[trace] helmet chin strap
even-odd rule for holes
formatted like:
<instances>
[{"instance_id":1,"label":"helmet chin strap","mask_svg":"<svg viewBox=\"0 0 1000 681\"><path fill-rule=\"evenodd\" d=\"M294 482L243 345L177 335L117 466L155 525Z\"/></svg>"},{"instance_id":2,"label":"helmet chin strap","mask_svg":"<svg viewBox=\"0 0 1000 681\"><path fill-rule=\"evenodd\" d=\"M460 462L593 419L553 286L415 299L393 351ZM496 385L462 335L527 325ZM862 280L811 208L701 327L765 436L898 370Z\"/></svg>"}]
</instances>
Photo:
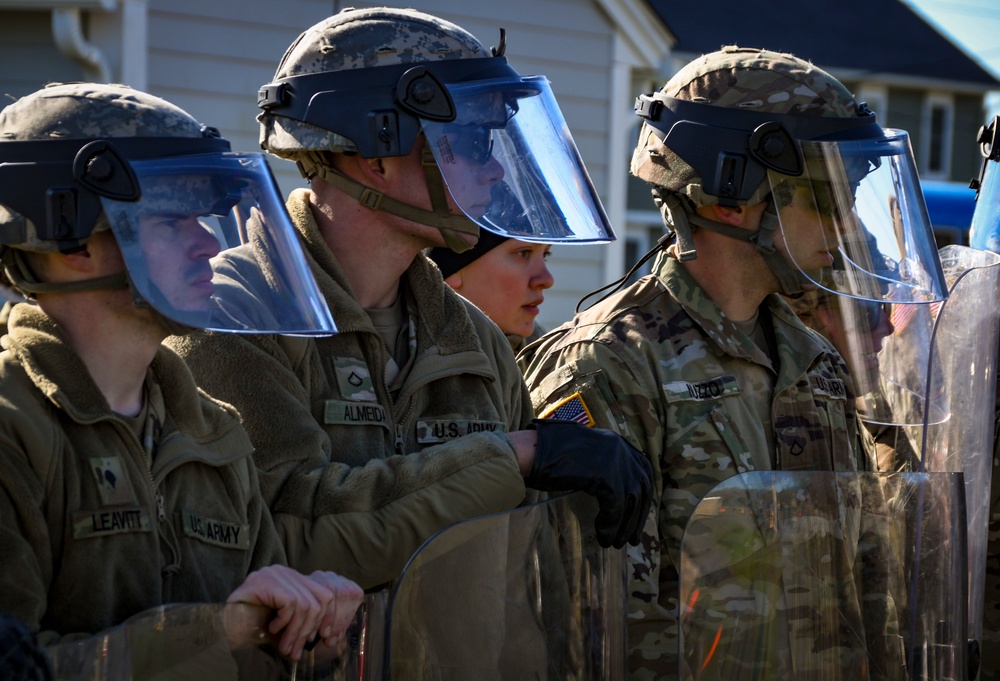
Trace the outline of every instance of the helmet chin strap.
<instances>
[{"instance_id":1,"label":"helmet chin strap","mask_svg":"<svg viewBox=\"0 0 1000 681\"><path fill-rule=\"evenodd\" d=\"M326 162L321 153L308 152L307 157L297 162L301 173L307 178L317 175L336 188L352 197L362 205L372 210L380 210L422 224L436 228L440 231L448 248L458 253L468 250L474 246L461 238L460 234L468 234L478 238L480 231L479 225L466 216L453 214L448 207L445 184L431 150L424 143L421 156L429 195L431 200L432 210L423 209L397 200L366 186L332 167Z\"/></svg>"},{"instance_id":2,"label":"helmet chin strap","mask_svg":"<svg viewBox=\"0 0 1000 681\"><path fill-rule=\"evenodd\" d=\"M131 288L126 272L122 272L84 280L69 282L43 282L36 277L19 249L5 248L0 259L6 275L15 288L27 296L32 296L36 294L86 292L84 291L115 290Z\"/></svg>"},{"instance_id":3,"label":"helmet chin strap","mask_svg":"<svg viewBox=\"0 0 1000 681\"><path fill-rule=\"evenodd\" d=\"M130 291L133 304L137 309L149 309L158 323L168 335L186 335L196 328L172 320L160 312L141 296L125 271L84 280L69 282L42 282L35 276L20 250L6 247L0 255L0 262L7 277L17 290L29 297L39 294L57 294L96 291L114 291L126 289Z\"/></svg>"},{"instance_id":4,"label":"helmet chin strap","mask_svg":"<svg viewBox=\"0 0 1000 681\"><path fill-rule=\"evenodd\" d=\"M692 240L693 227L699 227L713 231L727 237L752 243L778 281L782 293L793 298L802 295L805 286L810 280L780 252L774 247L774 237L780 225L774 202L769 199L757 230L747 230L706 218L696 213L688 199L674 192L665 191L657 187L652 190L655 204L659 207L666 231L674 233L678 260L692 260L698 256Z\"/></svg>"}]
</instances>

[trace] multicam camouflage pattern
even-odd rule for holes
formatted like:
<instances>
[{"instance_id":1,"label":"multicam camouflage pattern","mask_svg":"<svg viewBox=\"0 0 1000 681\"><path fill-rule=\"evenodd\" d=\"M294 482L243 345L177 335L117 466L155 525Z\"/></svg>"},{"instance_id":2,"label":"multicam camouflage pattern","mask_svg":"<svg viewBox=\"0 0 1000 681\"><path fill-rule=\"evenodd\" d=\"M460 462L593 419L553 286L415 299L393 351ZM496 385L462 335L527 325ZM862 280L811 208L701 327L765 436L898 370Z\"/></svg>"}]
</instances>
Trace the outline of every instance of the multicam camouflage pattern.
<instances>
[{"instance_id":1,"label":"multicam camouflage pattern","mask_svg":"<svg viewBox=\"0 0 1000 681\"><path fill-rule=\"evenodd\" d=\"M537 414L575 393L581 393L598 426L617 430L648 455L653 465L656 499L639 546L630 549L629 635L631 679L677 679L678 670L678 572L680 543L688 521L698 502L718 483L741 473L772 468L784 470L853 471L870 468L870 442L859 426L846 365L827 342L804 327L777 294L766 300L772 318L780 364L776 377L768 357L707 298L678 262L661 254L651 275L586 311L525 349L520 356ZM891 618L882 565L874 564L857 587L862 598L835 607L852 608L867 623L866 634L883 642L868 648L883 650ZM770 399L773 448L756 414L747 407L749 393L765 389L741 384L737 377L746 374L746 366L758 366L770 373L774 384ZM879 537L867 545L881 544L886 529L874 527L861 530L862 535ZM870 659L873 671L894 668L886 659ZM898 649L876 657L898 659ZM796 628L808 642L809 626Z\"/></svg>"},{"instance_id":2,"label":"multicam camouflage pattern","mask_svg":"<svg viewBox=\"0 0 1000 681\"><path fill-rule=\"evenodd\" d=\"M793 55L757 49L728 46L693 61L678 72L659 91L666 96L722 107L752 111L808 116L853 117L859 114L858 105L853 95L835 78L823 70ZM692 168L664 145L651 126L644 123L631 163L632 174L650 183L686 194L699 205L716 204L717 198L701 193L701 180ZM766 181L746 203L758 203L769 190Z\"/></svg>"},{"instance_id":3,"label":"multicam camouflage pattern","mask_svg":"<svg viewBox=\"0 0 1000 681\"><path fill-rule=\"evenodd\" d=\"M346 9L304 31L289 47L278 66L274 79L306 74L368 68L398 64L490 56L490 52L472 35L453 23L416 10L381 7L369 9ZM279 156L293 158L305 150L355 151L356 147L353 141L332 131L263 112L258 118L261 124L260 137L261 147Z\"/></svg>"},{"instance_id":4,"label":"multicam camouflage pattern","mask_svg":"<svg viewBox=\"0 0 1000 681\"><path fill-rule=\"evenodd\" d=\"M859 414L865 427L873 439L875 448L876 469L882 473L905 472L917 472L920 468L919 454L904 429L898 426L888 425L867 420L859 403ZM828 304L828 297L834 295L825 291L813 290L804 292L800 297L786 299L795 313L806 326L832 341L829 337L829 331L816 313L817 308L822 304ZM885 404L884 394L871 399L879 399L881 404ZM837 348L844 357L843 349Z\"/></svg>"},{"instance_id":5,"label":"multicam camouflage pattern","mask_svg":"<svg viewBox=\"0 0 1000 681\"><path fill-rule=\"evenodd\" d=\"M0 142L54 139L76 139L154 137L202 137L203 126L186 112L165 100L123 85L88 83L54 84L20 99L0 111ZM39 238L34 224L23 216L0 204L0 222L6 234L18 234L18 238L5 244L24 250L46 252L59 250L57 242ZM91 233L108 229L110 225L102 214Z\"/></svg>"}]
</instances>

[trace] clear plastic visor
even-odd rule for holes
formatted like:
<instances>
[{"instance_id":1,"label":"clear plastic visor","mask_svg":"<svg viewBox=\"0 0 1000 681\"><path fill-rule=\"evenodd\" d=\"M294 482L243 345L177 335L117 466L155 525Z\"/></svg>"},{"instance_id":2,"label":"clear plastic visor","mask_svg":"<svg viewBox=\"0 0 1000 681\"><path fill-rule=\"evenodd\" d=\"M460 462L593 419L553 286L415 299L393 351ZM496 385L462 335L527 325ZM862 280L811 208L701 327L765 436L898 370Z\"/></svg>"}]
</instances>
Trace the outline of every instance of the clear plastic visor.
<instances>
[{"instance_id":1,"label":"clear plastic visor","mask_svg":"<svg viewBox=\"0 0 1000 681\"><path fill-rule=\"evenodd\" d=\"M506 237L542 243L607 243L615 238L606 214L547 82L542 76L447 85L458 114L454 121L445 123L422 120L422 129L456 207L483 228Z\"/></svg>"},{"instance_id":2,"label":"clear plastic visor","mask_svg":"<svg viewBox=\"0 0 1000 681\"><path fill-rule=\"evenodd\" d=\"M136 161L130 162L141 187L141 198L133 203L102 198L103 207L121 249L132 285L141 298L168 318L191 327L223 332L327 335L337 332L332 315L314 280L263 154L220 153Z\"/></svg>"},{"instance_id":3,"label":"clear plastic visor","mask_svg":"<svg viewBox=\"0 0 1000 681\"><path fill-rule=\"evenodd\" d=\"M987 161L982 181L977 198L971 226L970 245L976 248L1000 253L1000 178L998 178L998 162Z\"/></svg>"},{"instance_id":4,"label":"clear plastic visor","mask_svg":"<svg viewBox=\"0 0 1000 681\"><path fill-rule=\"evenodd\" d=\"M894 303L930 303L944 300L946 289L935 242L906 133L887 129L883 138L853 141L800 142L805 162L804 173L796 177L769 171L769 179L780 226L782 247L791 262L816 286L834 293L867 300Z\"/></svg>"},{"instance_id":5,"label":"clear plastic visor","mask_svg":"<svg viewBox=\"0 0 1000 681\"><path fill-rule=\"evenodd\" d=\"M829 339L847 362L859 397L858 411L863 420L872 424L923 427L955 422L959 404L975 395L974 402L980 405L993 398L994 383L979 374L991 372L996 345L997 311L981 301L995 299L1000 278L1000 256L983 250L951 245L942 250L940 258L950 289L946 301L926 304L878 302L830 294L823 291L809 293L796 303L801 312L812 296L816 301L802 317L807 324ZM913 451L921 451L922 430L906 431ZM969 424L978 420L970 417Z\"/></svg>"}]
</instances>

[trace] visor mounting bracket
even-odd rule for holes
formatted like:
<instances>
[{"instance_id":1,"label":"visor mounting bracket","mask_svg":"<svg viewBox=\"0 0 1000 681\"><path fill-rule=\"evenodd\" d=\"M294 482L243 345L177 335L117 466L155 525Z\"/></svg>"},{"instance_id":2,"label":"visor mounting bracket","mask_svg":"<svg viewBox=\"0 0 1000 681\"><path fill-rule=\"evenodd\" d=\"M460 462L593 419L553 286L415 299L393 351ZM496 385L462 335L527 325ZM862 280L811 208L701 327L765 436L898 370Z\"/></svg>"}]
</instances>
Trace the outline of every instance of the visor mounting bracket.
<instances>
[{"instance_id":1,"label":"visor mounting bracket","mask_svg":"<svg viewBox=\"0 0 1000 681\"><path fill-rule=\"evenodd\" d=\"M776 122L767 122L758 126L751 135L748 146L752 157L767 168L787 175L798 176L802 174L805 165L797 144L785 127Z\"/></svg>"},{"instance_id":2,"label":"visor mounting bracket","mask_svg":"<svg viewBox=\"0 0 1000 681\"><path fill-rule=\"evenodd\" d=\"M396 86L396 99L400 106L419 118L439 122L450 122L455 120L457 114L453 99L445 86L427 67L418 66L406 71L400 78Z\"/></svg>"},{"instance_id":3,"label":"visor mounting bracket","mask_svg":"<svg viewBox=\"0 0 1000 681\"><path fill-rule=\"evenodd\" d=\"M99 196L121 201L137 201L141 195L140 185L133 170L128 162L111 143L105 140L96 140L83 146L77 153L73 162L73 177L83 187Z\"/></svg>"}]
</instances>

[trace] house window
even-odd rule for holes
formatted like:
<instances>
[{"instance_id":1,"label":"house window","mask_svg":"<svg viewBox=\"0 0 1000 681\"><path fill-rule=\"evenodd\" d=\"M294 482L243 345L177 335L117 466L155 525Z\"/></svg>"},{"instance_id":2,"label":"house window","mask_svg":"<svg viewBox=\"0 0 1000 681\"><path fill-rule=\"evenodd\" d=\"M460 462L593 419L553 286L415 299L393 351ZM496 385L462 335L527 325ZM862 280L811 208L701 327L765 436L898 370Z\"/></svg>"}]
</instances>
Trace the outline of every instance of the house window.
<instances>
[{"instance_id":1,"label":"house window","mask_svg":"<svg viewBox=\"0 0 1000 681\"><path fill-rule=\"evenodd\" d=\"M950 96L931 92L926 98L923 109L921 126L922 138L919 163L921 176L929 179L949 180L954 114L954 102Z\"/></svg>"}]
</instances>

